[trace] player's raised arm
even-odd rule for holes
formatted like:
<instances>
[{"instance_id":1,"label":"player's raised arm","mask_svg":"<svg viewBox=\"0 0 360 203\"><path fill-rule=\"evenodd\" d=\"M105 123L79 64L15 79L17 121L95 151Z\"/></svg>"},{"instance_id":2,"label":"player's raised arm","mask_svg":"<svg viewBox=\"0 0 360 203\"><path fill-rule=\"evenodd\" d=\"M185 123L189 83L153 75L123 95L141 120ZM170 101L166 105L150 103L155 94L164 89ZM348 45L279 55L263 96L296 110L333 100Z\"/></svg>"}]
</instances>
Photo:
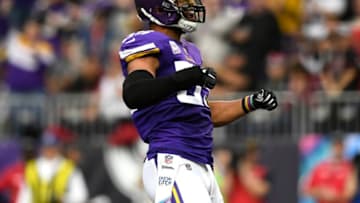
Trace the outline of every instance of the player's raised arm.
<instances>
[{"instance_id":1,"label":"player's raised arm","mask_svg":"<svg viewBox=\"0 0 360 203\"><path fill-rule=\"evenodd\" d=\"M196 66L179 71L169 76L163 77L156 77L156 71L159 65L159 61L156 57L148 56L131 61L128 65L128 75L123 85L123 97L127 106L132 109L143 108L153 105L172 94L181 90L186 90L196 85L200 85L211 89L215 86L216 78L215 72L210 68L201 68Z\"/></svg>"},{"instance_id":2,"label":"player's raised arm","mask_svg":"<svg viewBox=\"0 0 360 203\"><path fill-rule=\"evenodd\" d=\"M211 115L212 121L215 127L219 127L227 124L243 116L252 111L259 109L265 109L270 111L275 109L278 105L276 96L272 91L261 89L261 90L253 94L240 99L228 101L209 101L208 103L210 107L211 111Z\"/></svg>"}]
</instances>

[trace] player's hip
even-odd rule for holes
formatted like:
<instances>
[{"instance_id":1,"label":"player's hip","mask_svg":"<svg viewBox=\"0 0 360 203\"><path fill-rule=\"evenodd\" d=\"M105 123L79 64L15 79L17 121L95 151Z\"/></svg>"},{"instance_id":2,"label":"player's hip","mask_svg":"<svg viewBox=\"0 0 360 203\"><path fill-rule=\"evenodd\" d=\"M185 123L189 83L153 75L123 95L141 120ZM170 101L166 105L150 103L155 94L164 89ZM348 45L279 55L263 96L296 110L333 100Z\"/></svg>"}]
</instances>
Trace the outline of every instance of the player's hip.
<instances>
[{"instance_id":1,"label":"player's hip","mask_svg":"<svg viewBox=\"0 0 360 203\"><path fill-rule=\"evenodd\" d=\"M170 154L177 155L186 160L191 161L195 163L202 164L208 164L212 165L213 163L212 152L213 144L212 140L208 142L204 143L200 146L195 144L191 144L191 142L185 142L178 139L165 139L163 140L149 143L149 148L147 154L148 159L156 158L158 153L165 153Z\"/></svg>"},{"instance_id":2,"label":"player's hip","mask_svg":"<svg viewBox=\"0 0 360 203\"><path fill-rule=\"evenodd\" d=\"M171 154L159 154L154 158L145 160L143 171L143 180L145 188L150 197L159 201L167 200L168 197L171 202L181 203L182 202L205 202L222 202L222 198L211 167L209 164L200 164L177 155Z\"/></svg>"}]
</instances>

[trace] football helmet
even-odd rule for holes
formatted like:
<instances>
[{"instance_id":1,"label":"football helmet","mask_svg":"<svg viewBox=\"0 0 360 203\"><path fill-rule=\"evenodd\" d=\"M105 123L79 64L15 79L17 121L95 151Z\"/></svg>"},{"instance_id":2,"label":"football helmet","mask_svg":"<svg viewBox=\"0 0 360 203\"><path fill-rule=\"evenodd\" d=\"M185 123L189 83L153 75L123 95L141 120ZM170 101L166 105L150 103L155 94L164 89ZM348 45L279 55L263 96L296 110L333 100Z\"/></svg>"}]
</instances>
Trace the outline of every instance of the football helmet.
<instances>
[{"instance_id":1,"label":"football helmet","mask_svg":"<svg viewBox=\"0 0 360 203\"><path fill-rule=\"evenodd\" d=\"M184 32L191 32L195 31L198 23L204 23L206 13L205 8L201 1L202 0L135 0L136 9L141 20L154 23L161 26L180 28Z\"/></svg>"}]
</instances>

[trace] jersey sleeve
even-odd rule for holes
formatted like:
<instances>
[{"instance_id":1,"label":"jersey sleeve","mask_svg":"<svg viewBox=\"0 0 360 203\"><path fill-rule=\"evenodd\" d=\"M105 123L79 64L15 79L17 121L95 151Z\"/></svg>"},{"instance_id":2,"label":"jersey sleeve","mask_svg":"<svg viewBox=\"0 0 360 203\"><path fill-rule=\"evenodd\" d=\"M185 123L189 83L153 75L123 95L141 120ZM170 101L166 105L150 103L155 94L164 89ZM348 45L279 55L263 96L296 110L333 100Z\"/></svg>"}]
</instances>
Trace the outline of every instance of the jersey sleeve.
<instances>
[{"instance_id":1,"label":"jersey sleeve","mask_svg":"<svg viewBox=\"0 0 360 203\"><path fill-rule=\"evenodd\" d=\"M139 31L131 34L123 40L119 52L122 69L125 76L127 75L127 67L128 63L138 58L143 57L149 55L160 54L165 48L169 40L165 35L158 32L152 31Z\"/></svg>"},{"instance_id":2,"label":"jersey sleeve","mask_svg":"<svg viewBox=\"0 0 360 203\"><path fill-rule=\"evenodd\" d=\"M159 34L153 31L142 31L134 33L133 33L123 40L120 50L119 55L120 53L120 59L125 62L128 63L137 58L139 58L148 55L159 54L161 51L162 45L164 41L163 37L159 36Z\"/></svg>"}]
</instances>

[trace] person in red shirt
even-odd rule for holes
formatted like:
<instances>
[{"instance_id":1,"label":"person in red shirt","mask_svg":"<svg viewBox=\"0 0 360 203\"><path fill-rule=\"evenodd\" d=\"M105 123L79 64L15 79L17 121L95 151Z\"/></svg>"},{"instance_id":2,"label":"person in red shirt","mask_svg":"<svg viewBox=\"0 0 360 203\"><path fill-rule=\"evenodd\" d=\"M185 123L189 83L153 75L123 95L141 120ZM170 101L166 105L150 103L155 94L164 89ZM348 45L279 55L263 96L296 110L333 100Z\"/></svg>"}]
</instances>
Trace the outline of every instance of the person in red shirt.
<instances>
[{"instance_id":1,"label":"person in red shirt","mask_svg":"<svg viewBox=\"0 0 360 203\"><path fill-rule=\"evenodd\" d=\"M7 193L9 197L9 202L12 203L16 203L18 195L19 192L24 180L24 163L20 161L10 166L1 174L0 179L0 191L3 192L3 191Z\"/></svg>"},{"instance_id":2,"label":"person in red shirt","mask_svg":"<svg viewBox=\"0 0 360 203\"><path fill-rule=\"evenodd\" d=\"M0 174L0 192L6 193L9 199L9 203L16 203L21 188L24 183L24 176L25 162L29 160L34 158L35 154L34 144L32 142L28 141L24 141L22 144L22 156L20 160L9 166L1 173Z\"/></svg>"},{"instance_id":3,"label":"person in red shirt","mask_svg":"<svg viewBox=\"0 0 360 203\"><path fill-rule=\"evenodd\" d=\"M349 161L343 159L343 144L342 140L338 139L333 141L332 148L332 156L331 158L320 163L316 166L310 174L307 181L305 185L305 193L315 199L316 203L350 203L355 193L357 185L354 171L353 167Z\"/></svg>"},{"instance_id":4,"label":"person in red shirt","mask_svg":"<svg viewBox=\"0 0 360 203\"><path fill-rule=\"evenodd\" d=\"M247 143L246 150L244 156L240 160L236 168L237 168L232 175L232 186L229 193L228 199L228 203L264 203L267 195L270 189L270 184L268 180L267 181L268 172L266 168L258 163L259 155L259 151L258 146L254 143Z\"/></svg>"}]
</instances>

